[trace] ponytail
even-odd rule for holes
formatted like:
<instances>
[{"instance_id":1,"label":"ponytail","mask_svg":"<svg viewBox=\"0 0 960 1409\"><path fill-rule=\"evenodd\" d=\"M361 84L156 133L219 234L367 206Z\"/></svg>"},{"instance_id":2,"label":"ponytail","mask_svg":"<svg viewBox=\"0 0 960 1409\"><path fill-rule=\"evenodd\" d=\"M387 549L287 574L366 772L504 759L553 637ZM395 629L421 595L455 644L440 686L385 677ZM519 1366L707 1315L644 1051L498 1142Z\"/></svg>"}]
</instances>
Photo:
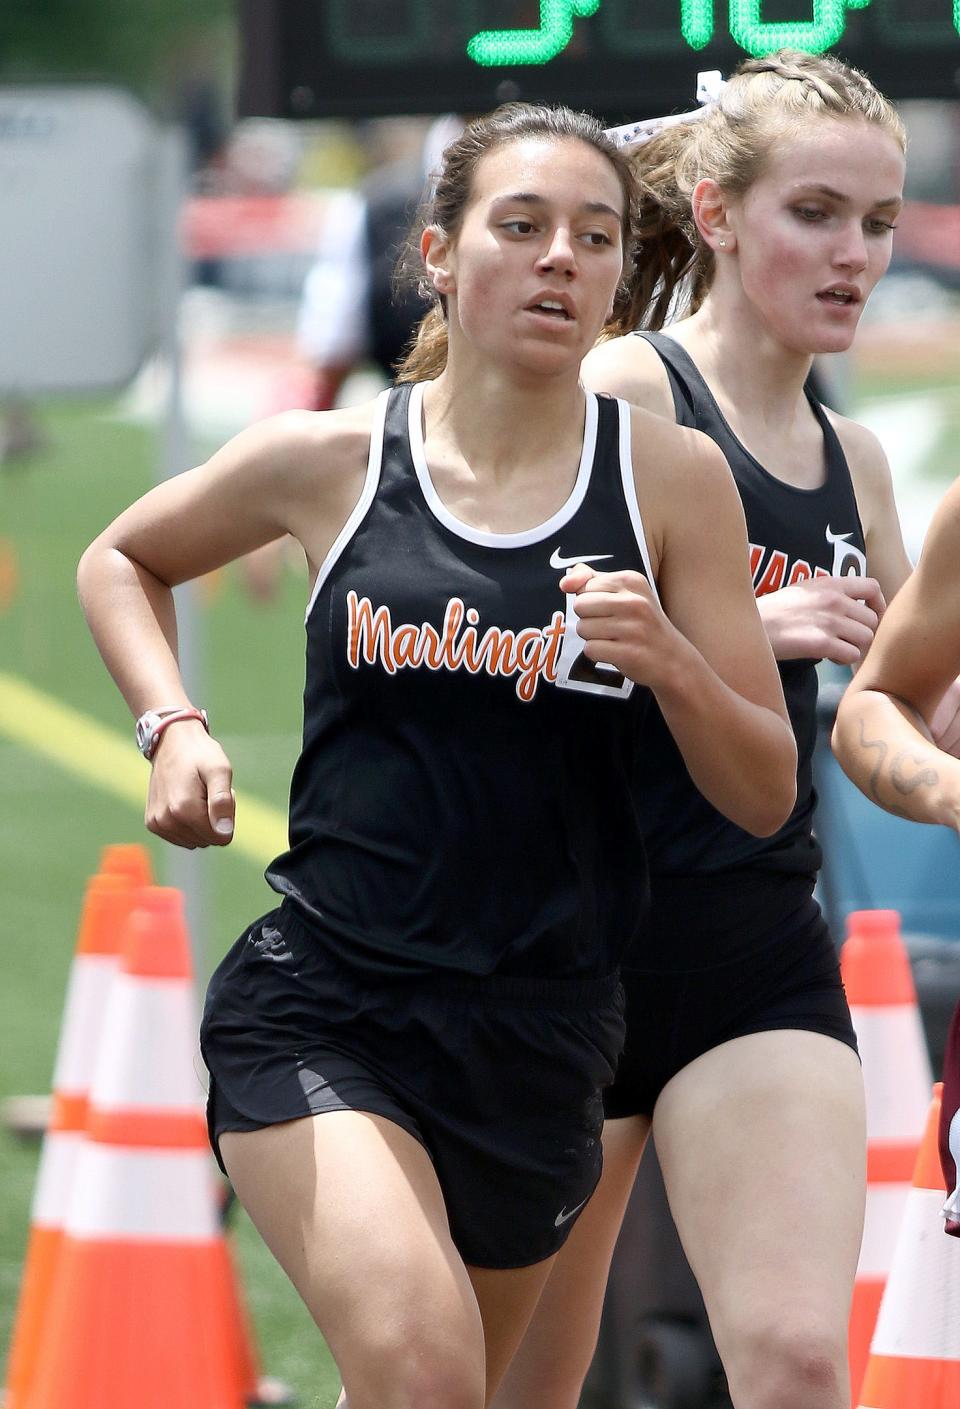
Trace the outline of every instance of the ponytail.
<instances>
[{"instance_id":1,"label":"ponytail","mask_svg":"<svg viewBox=\"0 0 960 1409\"><path fill-rule=\"evenodd\" d=\"M439 304L434 304L423 316L413 334L403 357L396 369L395 378L397 383L433 380L445 370L447 358L447 333L444 313Z\"/></svg>"},{"instance_id":2,"label":"ponytail","mask_svg":"<svg viewBox=\"0 0 960 1409\"><path fill-rule=\"evenodd\" d=\"M683 287L689 288L691 302L699 289L702 297L709 286L711 253L700 241L688 199L678 179L684 154L691 142L692 128L680 126L666 130L642 147L642 160L636 163L640 196L638 215L638 247L635 253L625 320L628 327L658 330L665 324Z\"/></svg>"}]
</instances>

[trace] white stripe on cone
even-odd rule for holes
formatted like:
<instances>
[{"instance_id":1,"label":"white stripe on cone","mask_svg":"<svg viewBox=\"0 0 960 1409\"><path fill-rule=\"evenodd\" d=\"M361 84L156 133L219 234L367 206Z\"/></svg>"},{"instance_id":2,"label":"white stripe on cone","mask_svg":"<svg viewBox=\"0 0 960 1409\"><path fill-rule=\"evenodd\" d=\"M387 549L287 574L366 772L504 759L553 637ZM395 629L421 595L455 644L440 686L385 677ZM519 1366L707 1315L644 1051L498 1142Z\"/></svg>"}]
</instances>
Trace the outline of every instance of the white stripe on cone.
<instances>
[{"instance_id":1,"label":"white stripe on cone","mask_svg":"<svg viewBox=\"0 0 960 1409\"><path fill-rule=\"evenodd\" d=\"M112 955L77 954L73 960L65 1000L63 1024L58 1045L53 1080L54 1091L86 1094L94 1066L110 989L118 968L118 958Z\"/></svg>"},{"instance_id":2,"label":"white stripe on cone","mask_svg":"<svg viewBox=\"0 0 960 1409\"><path fill-rule=\"evenodd\" d=\"M858 1281L862 1278L885 1279L889 1272L895 1251L900 1227L912 1189L912 1183L875 1183L868 1184L866 1194L866 1209L863 1237L856 1276Z\"/></svg>"},{"instance_id":3,"label":"white stripe on cone","mask_svg":"<svg viewBox=\"0 0 960 1409\"><path fill-rule=\"evenodd\" d=\"M143 1111L203 1108L204 1092L193 1062L197 1025L191 985L186 979L152 979L120 972L112 989L104 1023L103 1036L92 1083L91 1100L99 1111L134 1107Z\"/></svg>"},{"instance_id":4,"label":"white stripe on cone","mask_svg":"<svg viewBox=\"0 0 960 1409\"><path fill-rule=\"evenodd\" d=\"M87 1142L80 1156L65 1232L76 1239L115 1239L134 1238L175 1243L196 1243L214 1239L220 1233L210 1182L210 1163L207 1151L181 1150L142 1150Z\"/></svg>"},{"instance_id":5,"label":"white stripe on cone","mask_svg":"<svg viewBox=\"0 0 960 1409\"><path fill-rule=\"evenodd\" d=\"M64 1132L49 1130L44 1139L32 1204L31 1221L34 1226L58 1229L62 1227L68 1209L70 1193L81 1149L87 1137L78 1132Z\"/></svg>"},{"instance_id":6,"label":"white stripe on cone","mask_svg":"<svg viewBox=\"0 0 960 1409\"><path fill-rule=\"evenodd\" d=\"M851 1006L851 1015L863 1064L866 1095L868 1140L921 1140L929 1106L932 1077L928 1052L918 1008L915 1004L875 1006Z\"/></svg>"},{"instance_id":7,"label":"white stripe on cone","mask_svg":"<svg viewBox=\"0 0 960 1409\"><path fill-rule=\"evenodd\" d=\"M912 1189L871 1346L871 1355L905 1358L960 1361L960 1240L944 1235L941 1214L943 1190Z\"/></svg>"}]
</instances>

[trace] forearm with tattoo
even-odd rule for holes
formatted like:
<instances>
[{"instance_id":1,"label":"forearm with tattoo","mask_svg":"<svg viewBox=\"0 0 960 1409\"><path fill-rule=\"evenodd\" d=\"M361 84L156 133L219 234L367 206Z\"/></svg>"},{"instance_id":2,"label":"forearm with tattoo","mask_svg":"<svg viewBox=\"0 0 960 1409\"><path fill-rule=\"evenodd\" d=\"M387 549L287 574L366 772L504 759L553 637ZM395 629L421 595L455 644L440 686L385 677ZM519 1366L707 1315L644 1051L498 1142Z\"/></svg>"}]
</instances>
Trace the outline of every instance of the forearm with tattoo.
<instances>
[{"instance_id":1,"label":"forearm with tattoo","mask_svg":"<svg viewBox=\"0 0 960 1409\"><path fill-rule=\"evenodd\" d=\"M902 749L892 758L886 778L884 775L884 765L888 752L888 744L883 739L867 739L865 723L861 718L858 722L860 746L865 750L877 750L877 758L869 779L870 792L879 805L899 816L910 819L912 813L897 804L896 799L891 800L888 788L885 795L881 794L881 782L887 782L895 791L903 796L909 795L921 788L934 788L940 783L940 777L936 768L929 766L923 754ZM911 771L911 764L916 767Z\"/></svg>"}]
</instances>

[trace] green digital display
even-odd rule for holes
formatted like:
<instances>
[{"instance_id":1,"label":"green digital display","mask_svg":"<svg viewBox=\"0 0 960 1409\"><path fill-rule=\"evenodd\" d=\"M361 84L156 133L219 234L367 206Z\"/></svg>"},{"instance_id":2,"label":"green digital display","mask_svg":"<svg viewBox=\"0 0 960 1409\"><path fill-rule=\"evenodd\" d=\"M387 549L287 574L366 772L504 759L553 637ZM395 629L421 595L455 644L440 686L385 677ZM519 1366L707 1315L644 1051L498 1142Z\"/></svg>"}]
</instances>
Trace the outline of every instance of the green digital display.
<instances>
[{"instance_id":1,"label":"green digital display","mask_svg":"<svg viewBox=\"0 0 960 1409\"><path fill-rule=\"evenodd\" d=\"M728 72L747 55L761 55L783 47L818 52L832 50L864 70L893 98L960 98L960 0L241 0L244 61L239 104L242 113L294 117L363 117L396 114L484 111L509 98L567 102L615 120L656 114L692 101L697 70L715 68Z\"/></svg>"},{"instance_id":2,"label":"green digital display","mask_svg":"<svg viewBox=\"0 0 960 1409\"><path fill-rule=\"evenodd\" d=\"M812 0L810 19L764 19L762 0L730 0L727 16L730 36L746 52L756 56L782 47L822 53L841 42L846 29L848 9L864 9L872 0ZM575 18L595 15L602 0L539 0L539 25L536 29L486 30L471 37L466 46L468 58L489 67L547 63L559 55L573 39ZM681 39L693 49L702 49L715 37L717 18L715 0L679 0L678 22ZM953 0L955 21L960 32L960 0Z\"/></svg>"}]
</instances>

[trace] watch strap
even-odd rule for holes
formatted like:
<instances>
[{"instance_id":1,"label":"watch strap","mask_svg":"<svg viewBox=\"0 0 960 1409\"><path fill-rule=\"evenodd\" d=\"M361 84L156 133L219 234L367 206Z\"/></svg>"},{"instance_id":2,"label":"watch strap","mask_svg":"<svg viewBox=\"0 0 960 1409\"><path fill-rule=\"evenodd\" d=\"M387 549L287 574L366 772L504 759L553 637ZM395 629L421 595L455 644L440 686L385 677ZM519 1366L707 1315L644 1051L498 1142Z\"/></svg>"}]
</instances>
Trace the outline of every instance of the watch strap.
<instances>
[{"instance_id":1,"label":"watch strap","mask_svg":"<svg viewBox=\"0 0 960 1409\"><path fill-rule=\"evenodd\" d=\"M176 706L154 711L148 711L138 719L136 727L137 744L145 758L152 761L161 737L169 725L185 720L196 720L201 722L209 734L208 718L205 711L191 706Z\"/></svg>"}]
</instances>

